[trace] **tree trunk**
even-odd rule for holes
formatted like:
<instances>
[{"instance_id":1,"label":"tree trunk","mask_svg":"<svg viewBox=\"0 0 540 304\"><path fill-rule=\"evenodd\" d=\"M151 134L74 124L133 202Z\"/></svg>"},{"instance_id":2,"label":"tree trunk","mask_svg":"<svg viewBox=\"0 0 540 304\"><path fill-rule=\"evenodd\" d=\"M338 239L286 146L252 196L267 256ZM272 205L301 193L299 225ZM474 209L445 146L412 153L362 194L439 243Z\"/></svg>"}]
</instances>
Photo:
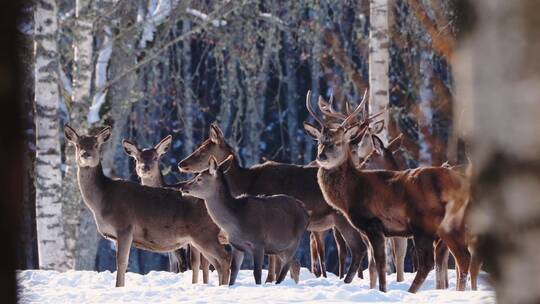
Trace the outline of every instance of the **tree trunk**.
<instances>
[{"instance_id":1,"label":"tree trunk","mask_svg":"<svg viewBox=\"0 0 540 304\"><path fill-rule=\"evenodd\" d=\"M540 297L540 255L540 200L540 104L538 100L540 93L540 44L540 25L538 16L540 2L533 0L514 1L498 0L478 0L459 3L463 6L462 13L469 13L474 6L474 33L463 41L464 45L456 54L457 87L460 92L459 99L472 103L472 133L474 171L476 182L469 221L472 231L480 235L480 250L485 260L486 268L490 271L496 291L498 303L540 303Z\"/></svg>"},{"instance_id":2,"label":"tree trunk","mask_svg":"<svg viewBox=\"0 0 540 304\"><path fill-rule=\"evenodd\" d=\"M58 121L59 99L58 75L59 69L56 37L57 33L57 6L55 0L43 0L35 3L35 50L36 54L35 73L36 141L36 215L39 257L39 264L42 269L66 270L73 266L69 263L64 236L64 228L62 224L62 206L60 198L60 192L62 185L61 162L59 125Z\"/></svg>"},{"instance_id":3,"label":"tree trunk","mask_svg":"<svg viewBox=\"0 0 540 304\"><path fill-rule=\"evenodd\" d=\"M388 0L370 0L370 30L369 41L370 45L369 62L369 110L370 114L375 114L384 111L385 126L389 125L388 105L389 101L389 36L388 13ZM387 131L385 127L382 134L381 139L386 142L387 140Z\"/></svg>"},{"instance_id":4,"label":"tree trunk","mask_svg":"<svg viewBox=\"0 0 540 304\"><path fill-rule=\"evenodd\" d=\"M97 229L89 229L87 221L93 222L93 217L88 209L84 204L81 197L76 174L77 170L73 145L66 145L65 152L65 164L66 170L63 181L62 195L61 199L67 236L66 240L68 249L74 261L74 268L78 270L93 270L95 266L96 251L92 250L95 246L89 246L89 237L96 243L97 239ZM85 121L91 102L90 98L91 90L93 45L93 29L90 0L78 0L76 4L76 26L74 32L74 66L72 76L73 88L70 107L70 124L78 130L87 125ZM86 234L91 233L91 237Z\"/></svg>"}]
</instances>

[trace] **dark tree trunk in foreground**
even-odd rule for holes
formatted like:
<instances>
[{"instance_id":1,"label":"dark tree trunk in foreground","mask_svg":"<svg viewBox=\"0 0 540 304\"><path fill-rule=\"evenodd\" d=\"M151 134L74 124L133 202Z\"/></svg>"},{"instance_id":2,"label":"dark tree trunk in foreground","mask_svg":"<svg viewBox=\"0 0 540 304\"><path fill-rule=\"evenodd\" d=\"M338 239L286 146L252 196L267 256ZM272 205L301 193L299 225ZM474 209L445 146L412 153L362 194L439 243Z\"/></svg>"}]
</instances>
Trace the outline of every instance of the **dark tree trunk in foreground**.
<instances>
[{"instance_id":1,"label":"dark tree trunk in foreground","mask_svg":"<svg viewBox=\"0 0 540 304\"><path fill-rule=\"evenodd\" d=\"M470 6L474 6L475 21L471 34L467 33L456 59L458 74L458 89L463 93L464 102L472 102L472 134L474 174L477 182L474 191L475 198L470 223L473 230L479 233L481 238L480 250L484 257L486 269L491 272L499 303L540 303L540 297L540 216L540 84L540 20L538 16L540 2L535 0L510 1L502 0L477 0L466 2ZM464 13L471 13L470 7L465 6Z\"/></svg>"}]
</instances>

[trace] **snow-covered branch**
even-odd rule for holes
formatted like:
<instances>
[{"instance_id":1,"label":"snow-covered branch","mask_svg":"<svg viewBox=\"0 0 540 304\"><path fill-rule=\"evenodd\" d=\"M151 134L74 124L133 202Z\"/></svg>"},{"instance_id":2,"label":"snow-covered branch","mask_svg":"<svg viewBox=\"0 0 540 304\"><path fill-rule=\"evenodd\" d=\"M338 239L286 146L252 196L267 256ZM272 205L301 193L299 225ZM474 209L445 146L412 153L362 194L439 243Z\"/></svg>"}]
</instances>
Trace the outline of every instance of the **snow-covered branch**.
<instances>
[{"instance_id":1,"label":"snow-covered branch","mask_svg":"<svg viewBox=\"0 0 540 304\"><path fill-rule=\"evenodd\" d=\"M139 48L145 48L147 43L153 41L155 32L157 27L165 21L172 11L172 7L178 3L178 0L151 0L149 3L147 16L144 21L145 23L139 44Z\"/></svg>"},{"instance_id":2,"label":"snow-covered branch","mask_svg":"<svg viewBox=\"0 0 540 304\"><path fill-rule=\"evenodd\" d=\"M204 21L208 21L209 20L209 16L206 14L198 10L189 8L185 10L187 13L199 18ZM211 20L210 22L214 27L218 27L227 25L227 23L225 20L221 20L217 19L218 20Z\"/></svg>"},{"instance_id":3,"label":"snow-covered branch","mask_svg":"<svg viewBox=\"0 0 540 304\"><path fill-rule=\"evenodd\" d=\"M107 69L109 61L111 56L112 50L112 42L110 38L111 33L110 28L107 27L105 30L106 34L101 50L99 52L96 64L95 71L95 87L98 88L103 86L107 81ZM92 104L89 110L87 120L91 124L97 122L100 120L99 112L101 107L105 101L107 93L107 90L98 90L92 99Z\"/></svg>"}]
</instances>

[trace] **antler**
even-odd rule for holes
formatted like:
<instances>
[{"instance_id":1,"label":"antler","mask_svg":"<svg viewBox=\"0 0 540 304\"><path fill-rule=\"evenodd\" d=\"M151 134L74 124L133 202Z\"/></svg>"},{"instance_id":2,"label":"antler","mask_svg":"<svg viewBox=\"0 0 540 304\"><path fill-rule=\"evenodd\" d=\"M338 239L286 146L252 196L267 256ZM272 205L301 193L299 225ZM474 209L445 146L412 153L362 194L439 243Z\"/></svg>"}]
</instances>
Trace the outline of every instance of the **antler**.
<instances>
[{"instance_id":1,"label":"antler","mask_svg":"<svg viewBox=\"0 0 540 304\"><path fill-rule=\"evenodd\" d=\"M324 127L325 124L324 123L316 114L311 107L310 103L311 97L311 92L310 89L307 93L306 98L306 107L311 116L318 122L321 127Z\"/></svg>"},{"instance_id":2,"label":"antler","mask_svg":"<svg viewBox=\"0 0 540 304\"><path fill-rule=\"evenodd\" d=\"M364 93L363 97L361 101L358 105L353 112L349 113L342 123L341 125L342 127L347 126L350 122L364 107L365 103L367 100L367 94L368 90L366 89Z\"/></svg>"},{"instance_id":3,"label":"antler","mask_svg":"<svg viewBox=\"0 0 540 304\"><path fill-rule=\"evenodd\" d=\"M331 95L330 100L331 101L327 102L321 97L319 97L318 104L319 108L324 115L328 117L337 119L342 120L346 119L346 115L340 113L334 109L333 104L333 95Z\"/></svg>"}]
</instances>

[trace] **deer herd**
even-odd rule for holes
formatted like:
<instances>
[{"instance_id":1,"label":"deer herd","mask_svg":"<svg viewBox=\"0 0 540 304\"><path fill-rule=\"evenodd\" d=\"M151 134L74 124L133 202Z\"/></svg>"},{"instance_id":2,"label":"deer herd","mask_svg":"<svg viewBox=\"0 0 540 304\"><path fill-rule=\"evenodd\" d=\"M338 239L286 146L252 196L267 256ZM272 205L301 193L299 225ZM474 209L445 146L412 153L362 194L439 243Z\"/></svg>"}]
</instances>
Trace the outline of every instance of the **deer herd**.
<instances>
[{"instance_id":1,"label":"deer herd","mask_svg":"<svg viewBox=\"0 0 540 304\"><path fill-rule=\"evenodd\" d=\"M268 256L268 275L265 282L282 282L289 271L294 280L298 283L300 266L294 257L305 231L310 232L311 270L316 276L326 276L324 235L332 229L339 257L338 276L349 284L357 274L363 279L361 263L367 255L369 262L370 287L386 292L386 247L391 245L398 281L403 281L404 261L408 237L413 239L418 267L409 292L417 292L434 266L436 271L436 288L448 288L447 265L450 251L456 262L456 290L466 290L467 274L471 272L471 288L475 289L481 261L476 254L474 240L465 223L470 198L469 174L460 168L447 166L408 169L399 156L401 135L385 145L377 134L385 126L375 119L378 115L368 116L365 110L366 94L354 110L346 109L344 113L334 110L332 103L319 98L318 106L323 115L319 117L310 104L311 97L308 91L306 105L317 126L304 121L304 129L317 143L316 161L304 166L269 161L247 168L241 165L238 157L217 124L211 124L208 139L177 165L180 171L196 174L191 180L171 185L165 184L159 165L160 159L171 146L172 136L167 136L153 148L142 149L132 142L123 140L124 151L136 162L135 170L142 184L106 177L103 172L100 159L101 147L111 136L111 127L93 129L86 135L79 134L67 124L64 128L66 140L75 146L79 186L84 202L92 212L99 232L102 236L116 243L117 287L124 286L129 254L131 246L155 252L168 252L174 268L179 268L177 258L188 252L193 284L198 282L199 269L203 270L203 282L207 284L210 263L217 271L220 285L235 283L245 252L253 257L255 283L260 285L264 256ZM349 252L351 256L350 266L346 272L346 259Z\"/></svg>"}]
</instances>

